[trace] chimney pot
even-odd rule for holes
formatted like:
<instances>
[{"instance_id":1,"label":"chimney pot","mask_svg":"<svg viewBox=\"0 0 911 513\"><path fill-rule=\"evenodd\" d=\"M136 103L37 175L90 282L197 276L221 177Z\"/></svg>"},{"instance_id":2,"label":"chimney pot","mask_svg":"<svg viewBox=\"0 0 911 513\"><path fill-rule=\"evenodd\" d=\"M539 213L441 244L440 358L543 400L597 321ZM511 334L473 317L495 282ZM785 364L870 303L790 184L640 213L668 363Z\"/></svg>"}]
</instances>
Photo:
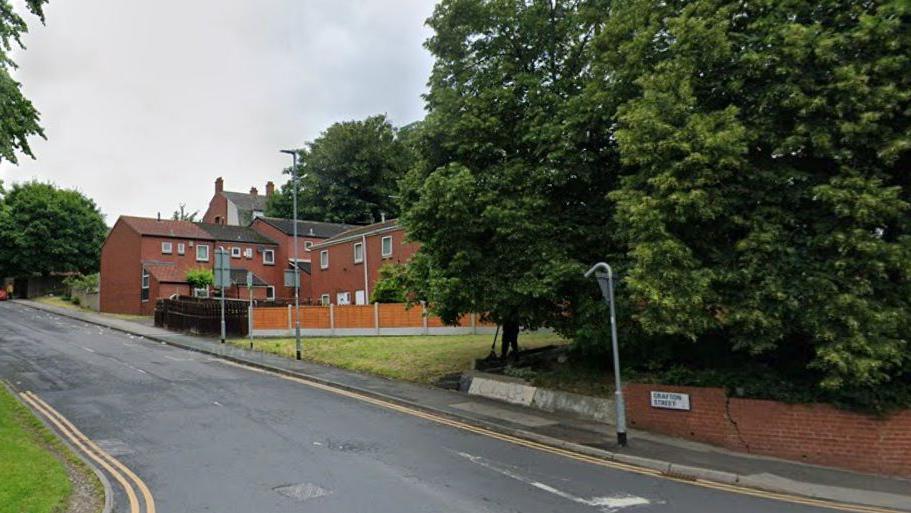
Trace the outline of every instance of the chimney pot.
<instances>
[{"instance_id":1,"label":"chimney pot","mask_svg":"<svg viewBox=\"0 0 911 513\"><path fill-rule=\"evenodd\" d=\"M222 177L218 177L215 181L215 191L216 193L220 193L224 190L223 186L224 182Z\"/></svg>"},{"instance_id":2,"label":"chimney pot","mask_svg":"<svg viewBox=\"0 0 911 513\"><path fill-rule=\"evenodd\" d=\"M250 191L250 195L256 196L258 193L257 189L255 187L251 187Z\"/></svg>"},{"instance_id":3,"label":"chimney pot","mask_svg":"<svg viewBox=\"0 0 911 513\"><path fill-rule=\"evenodd\" d=\"M266 183L266 194L269 198L270 197L274 194L274 191L275 187L273 182L271 181L270 181Z\"/></svg>"}]
</instances>

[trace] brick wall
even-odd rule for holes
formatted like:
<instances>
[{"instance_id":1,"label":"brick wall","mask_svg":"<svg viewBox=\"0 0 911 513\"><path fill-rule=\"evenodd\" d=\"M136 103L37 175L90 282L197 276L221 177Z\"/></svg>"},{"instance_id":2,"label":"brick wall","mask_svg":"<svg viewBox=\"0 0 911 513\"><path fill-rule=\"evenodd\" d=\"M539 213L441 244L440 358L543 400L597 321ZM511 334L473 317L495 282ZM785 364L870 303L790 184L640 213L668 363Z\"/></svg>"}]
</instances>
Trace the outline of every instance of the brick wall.
<instances>
[{"instance_id":1,"label":"brick wall","mask_svg":"<svg viewBox=\"0 0 911 513\"><path fill-rule=\"evenodd\" d=\"M142 266L140 262L140 236L122 221L118 220L102 246L101 257L99 290L101 311L106 312L137 315L141 313L140 295Z\"/></svg>"},{"instance_id":2,"label":"brick wall","mask_svg":"<svg viewBox=\"0 0 911 513\"><path fill-rule=\"evenodd\" d=\"M723 389L642 384L629 384L624 388L630 427L718 445L734 450L872 473L911 477L911 410L904 410L884 418L880 418L842 410L826 404L789 404L773 401L726 397ZM652 390L690 394L691 411L682 411L651 408L649 395Z\"/></svg>"}]
</instances>

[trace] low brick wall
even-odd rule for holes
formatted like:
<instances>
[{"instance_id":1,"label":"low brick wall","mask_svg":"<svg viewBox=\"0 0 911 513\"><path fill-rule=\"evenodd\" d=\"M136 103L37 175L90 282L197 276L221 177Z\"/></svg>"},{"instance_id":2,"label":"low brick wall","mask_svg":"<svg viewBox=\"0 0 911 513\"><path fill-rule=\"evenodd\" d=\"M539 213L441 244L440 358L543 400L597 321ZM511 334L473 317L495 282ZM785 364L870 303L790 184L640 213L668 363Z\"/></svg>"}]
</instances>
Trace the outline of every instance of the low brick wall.
<instances>
[{"instance_id":1,"label":"low brick wall","mask_svg":"<svg viewBox=\"0 0 911 513\"><path fill-rule=\"evenodd\" d=\"M878 474L911 477L911 410L905 410L884 418L874 417L846 411L824 404L789 404L773 401L726 397L724 389L643 384L629 384L624 389L630 427L713 444L734 450ZM650 391L689 393L691 410L684 412L650 407Z\"/></svg>"}]
</instances>

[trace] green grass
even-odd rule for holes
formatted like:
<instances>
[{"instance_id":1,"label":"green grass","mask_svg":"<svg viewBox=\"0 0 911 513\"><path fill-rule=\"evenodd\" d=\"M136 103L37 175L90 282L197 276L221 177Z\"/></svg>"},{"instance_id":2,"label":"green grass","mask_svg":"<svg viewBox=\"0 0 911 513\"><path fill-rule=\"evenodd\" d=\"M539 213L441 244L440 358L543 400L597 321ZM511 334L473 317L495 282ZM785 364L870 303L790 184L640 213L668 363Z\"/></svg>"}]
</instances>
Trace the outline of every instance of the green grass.
<instances>
[{"instance_id":1,"label":"green grass","mask_svg":"<svg viewBox=\"0 0 911 513\"><path fill-rule=\"evenodd\" d=\"M58 452L63 446L47 429L0 384L0 511L11 513L55 513L65 511L72 488L65 466L51 451Z\"/></svg>"},{"instance_id":2,"label":"green grass","mask_svg":"<svg viewBox=\"0 0 911 513\"><path fill-rule=\"evenodd\" d=\"M493 334L476 335L394 336L315 338L302 338L303 358L310 361L391 378L416 382L429 383L444 375L469 370L474 359L486 357L490 351ZM293 339L256 339L254 348L288 357L294 357L295 343ZM520 348L529 349L552 344L563 344L568 343L558 335L551 333L522 333L519 338ZM233 339L229 343L242 347L248 347L249 339Z\"/></svg>"},{"instance_id":3,"label":"green grass","mask_svg":"<svg viewBox=\"0 0 911 513\"><path fill-rule=\"evenodd\" d=\"M77 305L58 296L43 296L31 299L36 302L48 305L83 312L92 313L115 318L132 321L147 321L151 319L151 316L134 315L124 314L100 313L85 307Z\"/></svg>"}]
</instances>

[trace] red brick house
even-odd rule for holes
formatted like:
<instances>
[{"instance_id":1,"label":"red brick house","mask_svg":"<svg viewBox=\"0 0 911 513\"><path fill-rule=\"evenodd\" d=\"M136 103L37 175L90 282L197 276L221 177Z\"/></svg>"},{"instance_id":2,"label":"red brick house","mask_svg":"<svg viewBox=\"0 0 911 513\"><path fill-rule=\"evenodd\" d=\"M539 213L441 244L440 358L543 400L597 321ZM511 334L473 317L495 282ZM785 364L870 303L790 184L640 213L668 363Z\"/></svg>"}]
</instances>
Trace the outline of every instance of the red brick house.
<instances>
[{"instance_id":1,"label":"red brick house","mask_svg":"<svg viewBox=\"0 0 911 513\"><path fill-rule=\"evenodd\" d=\"M300 300L305 303L310 303L314 301L312 293L312 280L311 247L354 227L354 225L297 220L298 242L298 251L297 255L300 272ZM278 242L278 250L276 254L276 262L284 269L293 269L294 261L294 248L293 239L294 221L289 219L266 217L259 217L254 220L250 227L267 238ZM284 280L276 282L277 292L277 297L291 299L294 295L294 287L284 287Z\"/></svg>"},{"instance_id":2,"label":"red brick house","mask_svg":"<svg viewBox=\"0 0 911 513\"><path fill-rule=\"evenodd\" d=\"M224 180L219 176L215 182L215 192L205 213L202 220L204 223L240 226L247 226L255 219L264 215L268 198L274 194L274 185L272 181L266 183L266 195L260 195L255 187L251 188L249 193L233 192L224 190Z\"/></svg>"},{"instance_id":3,"label":"red brick house","mask_svg":"<svg viewBox=\"0 0 911 513\"><path fill-rule=\"evenodd\" d=\"M153 312L156 300L176 294L189 295L193 293L185 278L186 271L195 267L214 268L214 249L222 247L231 252L233 286L225 291L228 297L247 298L246 271L254 272L254 297L264 299L275 295L274 283L282 283L283 266L277 264L278 243L247 227L121 216L108 234L101 251L100 310L104 312L149 315Z\"/></svg>"},{"instance_id":4,"label":"red brick house","mask_svg":"<svg viewBox=\"0 0 911 513\"><path fill-rule=\"evenodd\" d=\"M378 278L379 270L383 265L406 263L419 248L419 243L405 241L405 230L393 219L369 225L352 228L311 247L314 258L312 265L312 295L315 301L325 304L369 304L371 291Z\"/></svg>"}]
</instances>

